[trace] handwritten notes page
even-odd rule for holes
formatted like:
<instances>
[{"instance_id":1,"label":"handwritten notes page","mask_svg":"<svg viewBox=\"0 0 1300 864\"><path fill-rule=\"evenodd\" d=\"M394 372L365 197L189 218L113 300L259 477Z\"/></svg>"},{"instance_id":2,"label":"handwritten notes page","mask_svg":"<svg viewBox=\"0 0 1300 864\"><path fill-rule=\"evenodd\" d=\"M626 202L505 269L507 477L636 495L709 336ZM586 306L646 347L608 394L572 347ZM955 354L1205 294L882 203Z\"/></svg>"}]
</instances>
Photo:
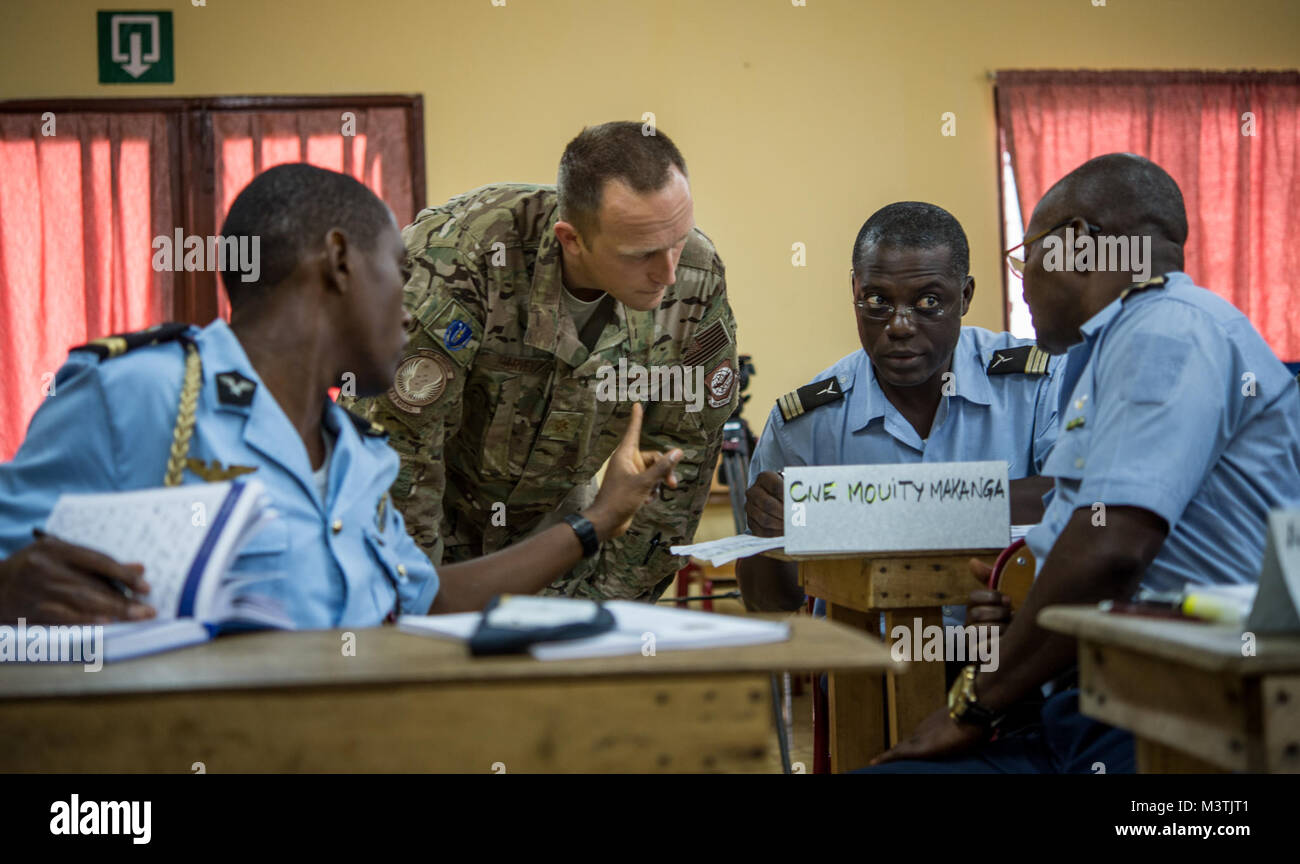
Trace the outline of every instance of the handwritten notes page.
<instances>
[{"instance_id":1,"label":"handwritten notes page","mask_svg":"<svg viewBox=\"0 0 1300 864\"><path fill-rule=\"evenodd\" d=\"M216 583L242 544L269 516L264 489L258 481L249 481L235 510L220 521L222 506L232 489L232 483L197 484L116 493L61 495L46 522L45 531L62 540L96 550L122 563L141 563L152 591L139 599L156 608L158 621L177 617L185 585L211 529L218 532L207 561L199 561L200 572L216 569L200 596L207 601L216 591ZM194 611L201 616L204 603L200 602Z\"/></svg>"},{"instance_id":2,"label":"handwritten notes page","mask_svg":"<svg viewBox=\"0 0 1300 864\"><path fill-rule=\"evenodd\" d=\"M767 538L744 534L690 545L673 546L669 549L673 555L687 555L708 561L712 566L718 567L737 559L784 547L784 536Z\"/></svg>"},{"instance_id":3,"label":"handwritten notes page","mask_svg":"<svg viewBox=\"0 0 1300 864\"><path fill-rule=\"evenodd\" d=\"M1005 461L790 467L785 470L785 552L792 554L810 554L998 548L1006 546L1010 532L1009 480Z\"/></svg>"}]
</instances>

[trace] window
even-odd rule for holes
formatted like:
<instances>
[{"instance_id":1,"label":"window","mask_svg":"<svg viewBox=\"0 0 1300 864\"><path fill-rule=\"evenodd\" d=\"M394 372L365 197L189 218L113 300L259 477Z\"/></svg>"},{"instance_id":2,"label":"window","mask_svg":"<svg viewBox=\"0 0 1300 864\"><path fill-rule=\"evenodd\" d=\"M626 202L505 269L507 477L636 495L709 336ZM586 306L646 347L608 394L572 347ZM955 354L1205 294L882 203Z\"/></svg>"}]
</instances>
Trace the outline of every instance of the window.
<instances>
[{"instance_id":1,"label":"window","mask_svg":"<svg viewBox=\"0 0 1300 864\"><path fill-rule=\"evenodd\" d=\"M1004 249L1023 240L1021 220L1054 182L1090 158L1110 152L1135 152L1156 161L1179 183L1190 221L1184 268L1197 283L1219 294L1245 313L1283 361L1300 360L1300 245L1290 241L1300 217L1300 72L1286 72L998 71L995 92L1001 166ZM1018 281L1007 278L1009 326L1024 326Z\"/></svg>"},{"instance_id":2,"label":"window","mask_svg":"<svg viewBox=\"0 0 1300 864\"><path fill-rule=\"evenodd\" d=\"M22 439L28 419L47 394L69 347L112 333L139 329L169 319L203 324L228 311L214 271L154 270L154 237L214 236L232 199L256 173L283 162L304 161L357 176L390 205L400 225L408 223L424 202L422 99L417 96L360 96L14 101L0 103L0 358L0 385L8 408L0 418L0 460L11 458Z\"/></svg>"}]
</instances>

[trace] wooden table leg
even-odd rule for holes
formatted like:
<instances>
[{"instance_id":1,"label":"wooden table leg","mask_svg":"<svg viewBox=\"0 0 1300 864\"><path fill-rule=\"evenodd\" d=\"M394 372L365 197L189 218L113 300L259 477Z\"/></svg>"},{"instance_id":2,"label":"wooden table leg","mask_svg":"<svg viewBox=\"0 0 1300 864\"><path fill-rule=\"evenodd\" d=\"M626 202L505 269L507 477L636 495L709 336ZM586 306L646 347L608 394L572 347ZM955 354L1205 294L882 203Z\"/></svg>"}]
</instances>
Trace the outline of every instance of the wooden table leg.
<instances>
[{"instance_id":1,"label":"wooden table leg","mask_svg":"<svg viewBox=\"0 0 1300 864\"><path fill-rule=\"evenodd\" d=\"M884 679L879 673L833 674L829 675L829 700L831 771L837 773L865 767L871 759L885 750ZM875 636L879 635L879 614L860 611L827 603L827 614L830 619L868 632Z\"/></svg>"},{"instance_id":2,"label":"wooden table leg","mask_svg":"<svg viewBox=\"0 0 1300 864\"><path fill-rule=\"evenodd\" d=\"M925 717L946 703L945 663L941 660L925 661L914 652L905 674L886 673L889 725L889 745L893 746L912 733ZM885 628L886 644L892 645L895 625L904 625L915 646L918 638L915 632L918 618L921 626L919 641L924 645L926 628L933 625L943 628L942 611L940 607L890 609L885 612Z\"/></svg>"}]
</instances>

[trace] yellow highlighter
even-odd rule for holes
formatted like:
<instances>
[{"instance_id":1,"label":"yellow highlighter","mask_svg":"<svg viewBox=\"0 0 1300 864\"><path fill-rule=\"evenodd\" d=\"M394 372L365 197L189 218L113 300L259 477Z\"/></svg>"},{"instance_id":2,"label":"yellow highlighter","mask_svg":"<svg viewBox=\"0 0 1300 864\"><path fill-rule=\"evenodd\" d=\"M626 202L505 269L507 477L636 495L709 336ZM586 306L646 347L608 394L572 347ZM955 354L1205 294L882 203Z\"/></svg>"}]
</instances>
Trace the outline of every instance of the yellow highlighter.
<instances>
[{"instance_id":1,"label":"yellow highlighter","mask_svg":"<svg viewBox=\"0 0 1300 864\"><path fill-rule=\"evenodd\" d=\"M1187 592L1184 596L1180 607L1183 614L1206 621L1231 624L1240 623L1247 615L1249 609L1243 609L1240 604L1231 599L1210 593Z\"/></svg>"}]
</instances>

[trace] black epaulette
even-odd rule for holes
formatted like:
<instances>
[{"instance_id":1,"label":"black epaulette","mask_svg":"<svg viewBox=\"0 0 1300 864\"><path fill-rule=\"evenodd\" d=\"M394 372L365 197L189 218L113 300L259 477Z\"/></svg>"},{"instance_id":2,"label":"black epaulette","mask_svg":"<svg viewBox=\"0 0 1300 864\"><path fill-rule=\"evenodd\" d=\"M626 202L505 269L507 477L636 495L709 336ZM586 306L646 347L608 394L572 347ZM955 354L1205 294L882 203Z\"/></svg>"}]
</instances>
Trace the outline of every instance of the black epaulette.
<instances>
[{"instance_id":1,"label":"black epaulette","mask_svg":"<svg viewBox=\"0 0 1300 864\"><path fill-rule=\"evenodd\" d=\"M831 377L797 389L778 398L777 404L785 421L789 421L817 407L843 398L844 394L836 377Z\"/></svg>"},{"instance_id":2,"label":"black epaulette","mask_svg":"<svg viewBox=\"0 0 1300 864\"><path fill-rule=\"evenodd\" d=\"M990 375L1021 373L1029 375L1041 375L1047 373L1050 356L1034 344L996 350L985 372Z\"/></svg>"},{"instance_id":3,"label":"black epaulette","mask_svg":"<svg viewBox=\"0 0 1300 864\"><path fill-rule=\"evenodd\" d=\"M363 436L380 438L387 437L387 430L382 426L345 408L345 413L357 429Z\"/></svg>"},{"instance_id":4,"label":"black epaulette","mask_svg":"<svg viewBox=\"0 0 1300 864\"><path fill-rule=\"evenodd\" d=\"M1140 283L1133 284L1123 291L1120 296L1121 302L1126 300L1132 295L1139 293L1158 287L1162 287L1166 284L1166 280L1165 276L1161 275Z\"/></svg>"},{"instance_id":5,"label":"black epaulette","mask_svg":"<svg viewBox=\"0 0 1300 864\"><path fill-rule=\"evenodd\" d=\"M168 322L146 329L130 333L102 337L71 349L89 351L96 354L100 360L111 359L137 348L155 345L176 340L188 330L191 325L175 322Z\"/></svg>"}]
</instances>

